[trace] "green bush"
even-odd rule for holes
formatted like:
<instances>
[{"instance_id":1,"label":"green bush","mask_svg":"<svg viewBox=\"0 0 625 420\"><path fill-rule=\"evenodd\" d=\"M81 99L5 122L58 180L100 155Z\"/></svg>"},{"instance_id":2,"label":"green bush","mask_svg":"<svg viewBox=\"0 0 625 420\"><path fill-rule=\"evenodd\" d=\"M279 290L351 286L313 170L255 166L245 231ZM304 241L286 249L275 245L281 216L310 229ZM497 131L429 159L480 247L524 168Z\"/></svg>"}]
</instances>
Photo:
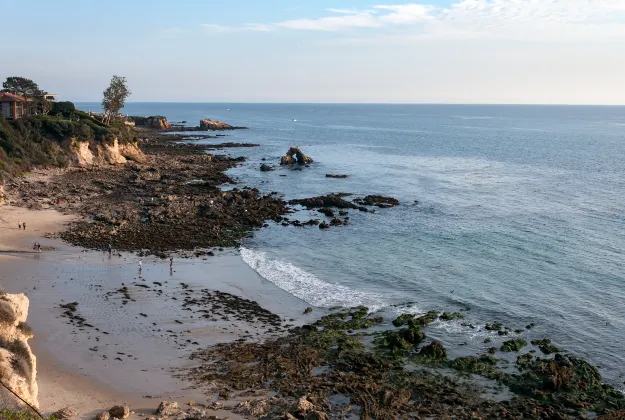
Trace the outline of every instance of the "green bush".
<instances>
[{"instance_id":1,"label":"green bush","mask_svg":"<svg viewBox=\"0 0 625 420\"><path fill-rule=\"evenodd\" d=\"M60 114L64 116L68 116L75 112L76 110L75 105L71 102L67 101L64 101L60 102L55 102L52 107L50 114L55 115L56 115Z\"/></svg>"}]
</instances>

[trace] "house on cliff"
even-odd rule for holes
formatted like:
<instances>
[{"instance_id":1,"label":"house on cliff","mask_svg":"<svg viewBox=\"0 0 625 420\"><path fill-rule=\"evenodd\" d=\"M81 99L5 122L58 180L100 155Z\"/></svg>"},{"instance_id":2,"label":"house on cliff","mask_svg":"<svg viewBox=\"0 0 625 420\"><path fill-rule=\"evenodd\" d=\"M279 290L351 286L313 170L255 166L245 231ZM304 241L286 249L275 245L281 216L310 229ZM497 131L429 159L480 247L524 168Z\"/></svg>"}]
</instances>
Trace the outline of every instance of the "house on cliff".
<instances>
[{"instance_id":1,"label":"house on cliff","mask_svg":"<svg viewBox=\"0 0 625 420\"><path fill-rule=\"evenodd\" d=\"M6 92L0 92L0 115L2 115L6 118L12 120L19 119L24 117L28 115L29 107L25 105L30 100L21 96Z\"/></svg>"}]
</instances>

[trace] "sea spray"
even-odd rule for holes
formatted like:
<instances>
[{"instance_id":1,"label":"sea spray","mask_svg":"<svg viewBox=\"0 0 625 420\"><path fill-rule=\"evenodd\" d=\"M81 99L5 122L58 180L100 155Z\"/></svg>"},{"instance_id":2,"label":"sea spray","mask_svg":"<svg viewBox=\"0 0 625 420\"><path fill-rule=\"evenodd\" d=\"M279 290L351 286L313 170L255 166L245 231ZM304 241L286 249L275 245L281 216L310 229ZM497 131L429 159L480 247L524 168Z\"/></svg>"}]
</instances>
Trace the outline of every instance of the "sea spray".
<instances>
[{"instance_id":1,"label":"sea spray","mask_svg":"<svg viewBox=\"0 0 625 420\"><path fill-rule=\"evenodd\" d=\"M284 290L314 306L327 308L339 306L346 307L352 307L362 305L366 306L372 311L377 311L388 305L380 295L370 292L354 290L342 285L325 282L314 275L290 263L269 257L266 252L253 250L241 247L241 256L244 262L256 271L262 277Z\"/></svg>"}]
</instances>

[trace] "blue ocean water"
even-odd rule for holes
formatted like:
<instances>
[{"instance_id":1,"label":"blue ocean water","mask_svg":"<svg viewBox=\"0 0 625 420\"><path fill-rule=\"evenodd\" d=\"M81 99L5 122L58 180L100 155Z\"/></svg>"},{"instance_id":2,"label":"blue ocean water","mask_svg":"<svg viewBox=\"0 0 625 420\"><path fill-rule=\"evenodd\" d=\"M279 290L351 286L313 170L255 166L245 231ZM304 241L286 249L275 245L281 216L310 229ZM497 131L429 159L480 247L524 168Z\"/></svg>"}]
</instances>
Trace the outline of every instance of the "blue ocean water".
<instances>
[{"instance_id":1,"label":"blue ocean water","mask_svg":"<svg viewBox=\"0 0 625 420\"><path fill-rule=\"evenodd\" d=\"M482 328L485 322L499 321L515 330L533 322L538 327L524 334L528 339L549 336L558 345L599 365L607 381L622 385L625 373L625 275L623 267L625 238L625 107L400 105L215 104L130 103L123 111L133 115L164 115L171 121L186 121L196 126L201 118L219 119L250 129L231 133L227 141L260 143L259 148L229 149L227 153L249 157L246 163L230 172L241 184L284 193L286 200L336 192L392 195L400 200L401 206L370 213L350 212L350 225L328 229L284 227L273 224L245 240L241 257L264 278L316 307L363 304L390 316L397 312L420 312L432 309L463 310L474 329L457 321L433 325L434 334L474 351L484 350L483 337L493 335ZM302 172L279 167L275 172L259 172L261 158L275 164L291 145L299 146L316 161ZM326 173L349 174L349 179L326 179ZM83 109L97 110L98 104L78 104ZM305 212L298 217L307 221L311 216Z\"/></svg>"}]
</instances>

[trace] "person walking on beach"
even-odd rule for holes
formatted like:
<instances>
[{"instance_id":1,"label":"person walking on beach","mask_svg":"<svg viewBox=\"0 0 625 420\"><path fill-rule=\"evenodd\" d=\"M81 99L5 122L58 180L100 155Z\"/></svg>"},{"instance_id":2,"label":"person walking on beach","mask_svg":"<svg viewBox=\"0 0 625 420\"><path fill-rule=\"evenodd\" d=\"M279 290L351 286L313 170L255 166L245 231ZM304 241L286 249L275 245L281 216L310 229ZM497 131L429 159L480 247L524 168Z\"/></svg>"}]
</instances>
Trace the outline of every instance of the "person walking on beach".
<instances>
[{"instance_id":1,"label":"person walking on beach","mask_svg":"<svg viewBox=\"0 0 625 420\"><path fill-rule=\"evenodd\" d=\"M22 230L22 224L20 221L18 224L18 229L21 230Z\"/></svg>"},{"instance_id":2,"label":"person walking on beach","mask_svg":"<svg viewBox=\"0 0 625 420\"><path fill-rule=\"evenodd\" d=\"M169 264L170 272L170 276L173 272L173 257L170 257Z\"/></svg>"},{"instance_id":3,"label":"person walking on beach","mask_svg":"<svg viewBox=\"0 0 625 420\"><path fill-rule=\"evenodd\" d=\"M142 271L142 260L139 260L138 265L139 275L141 275Z\"/></svg>"},{"instance_id":4,"label":"person walking on beach","mask_svg":"<svg viewBox=\"0 0 625 420\"><path fill-rule=\"evenodd\" d=\"M112 247L110 243L108 245L108 250L109 256L111 255L112 251Z\"/></svg>"},{"instance_id":5,"label":"person walking on beach","mask_svg":"<svg viewBox=\"0 0 625 420\"><path fill-rule=\"evenodd\" d=\"M23 221L22 225L24 232L26 229L26 223L24 222Z\"/></svg>"}]
</instances>

